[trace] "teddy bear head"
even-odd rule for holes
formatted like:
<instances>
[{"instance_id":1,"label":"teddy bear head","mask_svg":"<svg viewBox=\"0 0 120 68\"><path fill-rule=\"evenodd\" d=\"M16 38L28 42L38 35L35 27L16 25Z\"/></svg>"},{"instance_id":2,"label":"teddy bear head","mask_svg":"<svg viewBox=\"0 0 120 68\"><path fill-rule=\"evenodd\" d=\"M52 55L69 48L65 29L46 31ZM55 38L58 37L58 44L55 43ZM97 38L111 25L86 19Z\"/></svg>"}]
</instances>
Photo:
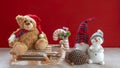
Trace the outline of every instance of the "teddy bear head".
<instances>
[{"instance_id":1,"label":"teddy bear head","mask_svg":"<svg viewBox=\"0 0 120 68\"><path fill-rule=\"evenodd\" d=\"M35 15L28 15L22 16L24 15L19 15L15 17L17 18L16 19L18 24L20 28L20 29L31 30L35 30L33 29L37 28L38 23L37 25L38 22L39 24L41 20Z\"/></svg>"}]
</instances>

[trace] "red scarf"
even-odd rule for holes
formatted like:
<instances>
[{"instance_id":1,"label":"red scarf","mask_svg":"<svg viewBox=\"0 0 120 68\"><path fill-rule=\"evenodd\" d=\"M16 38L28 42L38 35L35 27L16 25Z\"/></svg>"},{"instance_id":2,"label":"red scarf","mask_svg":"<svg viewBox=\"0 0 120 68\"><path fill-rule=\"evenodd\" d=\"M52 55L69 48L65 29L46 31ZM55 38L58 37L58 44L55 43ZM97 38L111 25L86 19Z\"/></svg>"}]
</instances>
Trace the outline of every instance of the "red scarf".
<instances>
[{"instance_id":1,"label":"red scarf","mask_svg":"<svg viewBox=\"0 0 120 68\"><path fill-rule=\"evenodd\" d=\"M29 30L21 29L19 30L15 33L16 37L19 37L25 33L29 32Z\"/></svg>"}]
</instances>

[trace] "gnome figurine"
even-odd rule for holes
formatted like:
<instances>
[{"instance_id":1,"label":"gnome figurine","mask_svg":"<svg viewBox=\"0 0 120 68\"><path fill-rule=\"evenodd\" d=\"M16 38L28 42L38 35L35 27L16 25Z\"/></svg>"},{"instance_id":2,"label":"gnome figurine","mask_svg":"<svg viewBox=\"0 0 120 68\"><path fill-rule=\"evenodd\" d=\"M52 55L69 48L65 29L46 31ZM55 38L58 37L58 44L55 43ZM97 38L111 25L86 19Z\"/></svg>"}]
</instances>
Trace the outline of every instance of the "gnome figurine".
<instances>
[{"instance_id":1,"label":"gnome figurine","mask_svg":"<svg viewBox=\"0 0 120 68\"><path fill-rule=\"evenodd\" d=\"M94 19L95 18L90 18L88 19L84 20L86 21L81 22L78 29L76 41L75 46L75 48L87 53L88 47L89 47L88 42L89 38L87 30L87 25L88 23L93 21Z\"/></svg>"},{"instance_id":2,"label":"gnome figurine","mask_svg":"<svg viewBox=\"0 0 120 68\"><path fill-rule=\"evenodd\" d=\"M104 42L103 33L101 30L97 30L97 32L96 32L92 35L90 39L92 44L89 48L88 50L89 58L90 58L88 62L89 63L96 63L104 65L105 64L104 59L104 50L102 46L100 45Z\"/></svg>"}]
</instances>

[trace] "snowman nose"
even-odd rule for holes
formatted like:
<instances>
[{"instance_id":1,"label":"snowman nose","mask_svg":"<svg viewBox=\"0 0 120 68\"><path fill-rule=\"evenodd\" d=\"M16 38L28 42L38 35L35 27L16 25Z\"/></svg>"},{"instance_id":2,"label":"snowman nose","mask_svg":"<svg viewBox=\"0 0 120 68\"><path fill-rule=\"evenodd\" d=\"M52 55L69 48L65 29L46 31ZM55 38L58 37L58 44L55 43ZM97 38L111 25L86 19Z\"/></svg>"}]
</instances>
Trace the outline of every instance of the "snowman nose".
<instances>
[{"instance_id":1,"label":"snowman nose","mask_svg":"<svg viewBox=\"0 0 120 68\"><path fill-rule=\"evenodd\" d=\"M96 37L95 40L97 43L99 41Z\"/></svg>"}]
</instances>

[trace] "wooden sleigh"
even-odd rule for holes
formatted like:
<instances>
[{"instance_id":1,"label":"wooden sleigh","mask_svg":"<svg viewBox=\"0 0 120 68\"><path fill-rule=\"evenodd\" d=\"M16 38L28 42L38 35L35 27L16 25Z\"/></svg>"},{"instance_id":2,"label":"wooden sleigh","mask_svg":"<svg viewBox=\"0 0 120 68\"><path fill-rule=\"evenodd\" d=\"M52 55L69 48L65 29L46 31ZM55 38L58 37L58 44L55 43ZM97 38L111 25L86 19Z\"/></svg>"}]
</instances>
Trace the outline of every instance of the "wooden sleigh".
<instances>
[{"instance_id":1,"label":"wooden sleigh","mask_svg":"<svg viewBox=\"0 0 120 68\"><path fill-rule=\"evenodd\" d=\"M22 61L32 62L42 64L57 64L63 61L65 57L66 52L64 48L64 47L61 46L61 47L58 45L48 45L46 49L42 50L29 50L25 53L22 55L17 55L19 56L12 55L12 60L11 58L10 64L15 63Z\"/></svg>"}]
</instances>

